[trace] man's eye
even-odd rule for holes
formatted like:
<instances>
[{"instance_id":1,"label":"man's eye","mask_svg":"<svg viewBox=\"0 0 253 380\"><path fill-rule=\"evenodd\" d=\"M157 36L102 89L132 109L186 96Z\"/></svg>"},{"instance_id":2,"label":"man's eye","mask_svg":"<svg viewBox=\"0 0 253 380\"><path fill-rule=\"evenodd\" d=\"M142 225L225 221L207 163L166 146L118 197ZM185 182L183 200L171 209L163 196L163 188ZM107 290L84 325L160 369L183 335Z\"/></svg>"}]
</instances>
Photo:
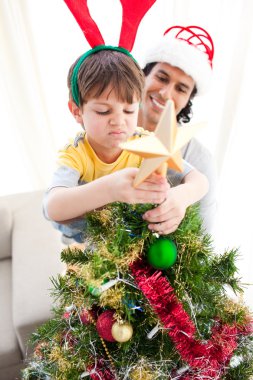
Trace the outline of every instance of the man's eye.
<instances>
[{"instance_id":1,"label":"man's eye","mask_svg":"<svg viewBox=\"0 0 253 380\"><path fill-rule=\"evenodd\" d=\"M187 93L187 90L183 87L178 87L178 91L182 93Z\"/></svg>"},{"instance_id":2,"label":"man's eye","mask_svg":"<svg viewBox=\"0 0 253 380\"><path fill-rule=\"evenodd\" d=\"M168 78L166 77L159 76L157 77L159 81L164 82L168 83L166 82L168 82Z\"/></svg>"}]
</instances>

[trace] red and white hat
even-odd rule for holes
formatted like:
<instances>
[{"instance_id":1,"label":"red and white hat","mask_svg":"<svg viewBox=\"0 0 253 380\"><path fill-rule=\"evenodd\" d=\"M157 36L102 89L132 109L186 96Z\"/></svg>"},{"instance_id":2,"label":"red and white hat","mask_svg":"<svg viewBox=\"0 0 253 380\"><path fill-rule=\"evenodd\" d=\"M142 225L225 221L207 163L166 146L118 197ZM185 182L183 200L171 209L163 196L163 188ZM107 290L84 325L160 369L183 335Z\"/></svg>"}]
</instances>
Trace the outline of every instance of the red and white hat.
<instances>
[{"instance_id":1,"label":"red and white hat","mask_svg":"<svg viewBox=\"0 0 253 380\"><path fill-rule=\"evenodd\" d=\"M212 63L214 52L214 47L212 39L208 33L203 28L196 26L189 26L185 27L179 26L173 26L165 31L163 37L148 49L144 58L144 68L148 63L157 62L164 62L179 68L194 79L197 89L197 94L200 95L206 93L210 85L210 81L212 73Z\"/></svg>"}]
</instances>

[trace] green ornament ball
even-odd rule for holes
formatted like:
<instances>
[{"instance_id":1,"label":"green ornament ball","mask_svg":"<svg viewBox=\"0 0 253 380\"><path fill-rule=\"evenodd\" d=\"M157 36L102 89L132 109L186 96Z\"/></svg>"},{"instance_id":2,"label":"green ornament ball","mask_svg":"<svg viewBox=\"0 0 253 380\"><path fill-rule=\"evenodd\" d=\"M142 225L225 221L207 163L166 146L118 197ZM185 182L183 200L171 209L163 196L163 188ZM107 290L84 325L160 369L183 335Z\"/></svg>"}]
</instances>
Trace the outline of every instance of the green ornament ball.
<instances>
[{"instance_id":1,"label":"green ornament ball","mask_svg":"<svg viewBox=\"0 0 253 380\"><path fill-rule=\"evenodd\" d=\"M147 254L147 258L150 265L156 269L167 269L171 267L175 263L177 256L177 248L175 244L172 240L163 238L158 238L149 248Z\"/></svg>"}]
</instances>

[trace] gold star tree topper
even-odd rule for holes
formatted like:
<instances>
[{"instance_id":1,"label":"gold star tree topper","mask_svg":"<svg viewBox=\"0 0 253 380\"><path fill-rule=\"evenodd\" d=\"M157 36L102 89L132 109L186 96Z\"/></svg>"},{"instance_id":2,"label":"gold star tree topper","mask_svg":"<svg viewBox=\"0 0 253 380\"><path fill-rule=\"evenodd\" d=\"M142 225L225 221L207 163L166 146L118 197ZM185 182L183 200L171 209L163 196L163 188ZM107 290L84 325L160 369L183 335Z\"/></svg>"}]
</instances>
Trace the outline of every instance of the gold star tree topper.
<instances>
[{"instance_id":1,"label":"gold star tree topper","mask_svg":"<svg viewBox=\"0 0 253 380\"><path fill-rule=\"evenodd\" d=\"M184 127L178 127L177 124L174 102L169 99L162 114L156 129L150 136L120 144L121 148L130 152L138 155L144 159L134 181L134 187L136 187L146 179L151 173L156 172L165 176L168 167L177 171L182 172L183 170L183 161L180 150L196 133L203 125L203 123L196 124Z\"/></svg>"}]
</instances>

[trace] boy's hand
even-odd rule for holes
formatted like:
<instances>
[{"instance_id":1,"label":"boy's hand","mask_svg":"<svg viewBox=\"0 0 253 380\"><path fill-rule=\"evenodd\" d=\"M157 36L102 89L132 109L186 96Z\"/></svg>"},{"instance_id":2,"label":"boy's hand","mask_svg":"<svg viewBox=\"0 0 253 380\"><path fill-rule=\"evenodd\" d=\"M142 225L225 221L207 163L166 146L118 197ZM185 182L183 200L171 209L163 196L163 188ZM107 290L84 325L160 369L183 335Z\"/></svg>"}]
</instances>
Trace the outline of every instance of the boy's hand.
<instances>
[{"instance_id":1,"label":"boy's hand","mask_svg":"<svg viewBox=\"0 0 253 380\"><path fill-rule=\"evenodd\" d=\"M138 168L127 168L116 172L110 175L111 186L110 187L111 194L113 201L125 202L129 204L146 203L152 203L159 204L163 202L166 198L167 193L168 189L168 184L166 179L160 175L154 173L136 188L133 187L133 182L138 171Z\"/></svg>"},{"instance_id":2,"label":"boy's hand","mask_svg":"<svg viewBox=\"0 0 253 380\"><path fill-rule=\"evenodd\" d=\"M149 223L148 228L153 231L157 232L162 235L168 234L174 232L178 227L185 215L186 210L189 204L187 202L187 189L185 188L186 184L183 184L173 188L168 188L167 193L166 200L154 209L148 211L143 215L143 219Z\"/></svg>"}]
</instances>

